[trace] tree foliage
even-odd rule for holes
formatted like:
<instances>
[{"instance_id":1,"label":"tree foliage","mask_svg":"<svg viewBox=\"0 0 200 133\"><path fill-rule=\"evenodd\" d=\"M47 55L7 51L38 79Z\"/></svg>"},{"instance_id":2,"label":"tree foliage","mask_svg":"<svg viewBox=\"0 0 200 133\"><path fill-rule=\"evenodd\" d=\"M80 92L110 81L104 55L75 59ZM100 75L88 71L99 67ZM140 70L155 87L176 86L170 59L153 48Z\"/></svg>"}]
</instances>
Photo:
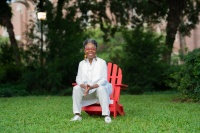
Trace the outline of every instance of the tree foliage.
<instances>
[{"instance_id":1,"label":"tree foliage","mask_svg":"<svg viewBox=\"0 0 200 133\"><path fill-rule=\"evenodd\" d=\"M200 101L200 68L200 57L199 59L200 53L200 48L196 49L184 56L183 59L185 63L181 66L175 71L169 75L171 79L171 80L168 81L169 86L170 86L173 88L177 89L181 92L184 97L184 98L191 99L195 101Z\"/></svg>"},{"instance_id":2,"label":"tree foliage","mask_svg":"<svg viewBox=\"0 0 200 133\"><path fill-rule=\"evenodd\" d=\"M0 0L0 25L7 27L16 63L21 61L20 56L23 57L22 62L25 67L22 72L22 80L30 92L39 93L53 93L62 91L74 82L79 61L82 60L83 50L81 49L83 40L89 37L96 37L100 45L99 49L101 55L107 59L107 61L113 61L123 67L126 77L126 81L133 86L132 91L141 89L141 91L149 90L153 90L155 86L159 84L159 80L162 76L163 68L160 55L164 50L163 59L169 63L175 37L178 30L185 35L189 35L189 31L194 28L199 21L199 10L200 2L196 0L139 0L135 1L131 0L84 0L78 0L74 1L68 0L57 0L56 6L52 4L49 0L32 0L37 6L37 11L47 11L47 19L43 22L44 35L45 37L44 42L45 48L43 54L40 53L40 47L39 26L37 21L30 31L28 45L27 49L21 53L19 53L16 41L14 37L13 27L11 21L11 9L6 1L7 0ZM163 43L163 39L161 36L157 36L150 31L145 32L137 27L141 27L145 24L152 29L154 25L162 22L163 20L167 22L166 30L165 43ZM96 28L98 25L102 32L98 35L96 31L92 32L87 32L87 29ZM124 28L126 29L123 36L120 30ZM167 46L166 49L162 49L161 44ZM40 55L44 60L39 60ZM133 29L128 32L127 29ZM41 62L45 65L41 66Z\"/></svg>"},{"instance_id":3,"label":"tree foliage","mask_svg":"<svg viewBox=\"0 0 200 133\"><path fill-rule=\"evenodd\" d=\"M79 19L74 19L75 15L72 8L65 7L65 2L61 0L58 1L59 5L55 8L54 8L52 3L47 1L44 2L44 8L47 12L47 18L44 22L43 28L44 26L45 43L45 47L43 56L44 62L43 66L38 65L40 64L38 58L40 53L39 50L39 45L35 45L34 42L30 42L28 50L25 51L25 57L27 62L27 66L24 74L23 75L23 81L29 89L29 92L40 93L57 93L62 91L70 87L72 82L75 82L75 78L77 71L79 61L82 60L82 54L81 53L83 37L82 33L82 29L80 28L80 24ZM65 16L62 11L66 9L69 13ZM36 26L34 30L38 30ZM37 40L37 36L35 39Z\"/></svg>"},{"instance_id":4,"label":"tree foliage","mask_svg":"<svg viewBox=\"0 0 200 133\"><path fill-rule=\"evenodd\" d=\"M200 9L199 11L200 2L197 0L139 0L135 1L129 0L118 0L111 1L107 0L97 1L93 0L89 1L85 1L79 0L81 1L77 1L81 11L83 19L89 22L93 25L99 23L102 30L105 34L104 39L109 41L109 35L113 35L117 30L118 24L121 26L127 26L128 24L134 27L140 26L146 23L151 27L153 27L153 25L161 23L162 21L166 21L167 25L166 26L166 34L165 45L168 47L163 55L163 59L169 64L176 33L178 30L185 35L189 35L190 30L195 28L195 27L199 22L199 15ZM110 15L108 15L106 11L110 8ZM89 16L87 14L89 10L93 13Z\"/></svg>"},{"instance_id":5,"label":"tree foliage","mask_svg":"<svg viewBox=\"0 0 200 133\"><path fill-rule=\"evenodd\" d=\"M123 59L120 64L122 66L124 75L123 80L130 86L128 91L133 94L136 93L141 93L147 91L151 91L156 90L156 86L158 88L162 81L160 79L165 69L164 64L162 61L161 56L163 48L163 37L155 34L149 30L146 31L142 28L137 28L132 31L124 32L124 38L126 42L124 46L124 55Z\"/></svg>"},{"instance_id":6,"label":"tree foliage","mask_svg":"<svg viewBox=\"0 0 200 133\"><path fill-rule=\"evenodd\" d=\"M8 32L11 45L13 50L15 61L16 64L21 64L21 60L19 51L18 46L18 44L15 38L15 36L12 23L11 21L12 15L12 11L11 7L10 7L8 2L12 0L1 0L0 3L0 25L5 27L7 28L7 32Z\"/></svg>"}]
</instances>

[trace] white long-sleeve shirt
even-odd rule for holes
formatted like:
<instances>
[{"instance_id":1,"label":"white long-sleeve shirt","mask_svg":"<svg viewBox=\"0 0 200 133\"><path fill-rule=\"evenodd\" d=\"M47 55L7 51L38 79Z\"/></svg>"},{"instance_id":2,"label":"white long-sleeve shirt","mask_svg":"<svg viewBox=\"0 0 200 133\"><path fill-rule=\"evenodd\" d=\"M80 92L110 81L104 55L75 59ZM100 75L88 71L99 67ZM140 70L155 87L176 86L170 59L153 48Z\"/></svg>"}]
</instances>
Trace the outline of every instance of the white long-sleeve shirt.
<instances>
[{"instance_id":1,"label":"white long-sleeve shirt","mask_svg":"<svg viewBox=\"0 0 200 133\"><path fill-rule=\"evenodd\" d=\"M105 61L106 60L100 59L102 58L97 58L97 60L95 59L93 59L92 64L90 64L88 59L84 60L83 60L79 63L78 72L76 78L76 83L79 85L84 84L88 84L92 86L92 85L97 84L100 86L111 86L111 85L107 80L107 65ZM91 93L95 91L95 89L91 89L89 93ZM109 87L111 91L113 89Z\"/></svg>"}]
</instances>

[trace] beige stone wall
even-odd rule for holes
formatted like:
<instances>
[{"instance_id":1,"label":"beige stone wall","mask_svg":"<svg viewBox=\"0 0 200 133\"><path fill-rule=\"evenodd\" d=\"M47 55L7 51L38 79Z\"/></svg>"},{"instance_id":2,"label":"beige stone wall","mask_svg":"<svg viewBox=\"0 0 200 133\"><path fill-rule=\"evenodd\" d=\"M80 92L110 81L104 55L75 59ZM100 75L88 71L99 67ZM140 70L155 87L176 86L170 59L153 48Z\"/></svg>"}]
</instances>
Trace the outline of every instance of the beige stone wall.
<instances>
[{"instance_id":1,"label":"beige stone wall","mask_svg":"<svg viewBox=\"0 0 200 133\"><path fill-rule=\"evenodd\" d=\"M200 25L199 23L196 27L196 29L192 30L191 30L190 34L191 32L190 36L188 36L184 37L184 41L187 49L189 50L187 51L191 51L195 49L196 48L200 48ZM180 49L180 44L181 42L179 34L177 32L175 43L174 41L174 46L173 50L175 54L178 54L178 50Z\"/></svg>"}]
</instances>

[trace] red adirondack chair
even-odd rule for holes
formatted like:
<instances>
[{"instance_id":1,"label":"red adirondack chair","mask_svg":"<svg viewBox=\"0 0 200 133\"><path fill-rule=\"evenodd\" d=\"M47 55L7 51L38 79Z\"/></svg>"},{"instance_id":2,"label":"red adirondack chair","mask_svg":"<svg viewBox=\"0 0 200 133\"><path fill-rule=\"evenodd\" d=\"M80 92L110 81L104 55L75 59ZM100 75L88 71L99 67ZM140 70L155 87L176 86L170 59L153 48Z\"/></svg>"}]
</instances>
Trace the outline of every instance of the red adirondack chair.
<instances>
[{"instance_id":1,"label":"red adirondack chair","mask_svg":"<svg viewBox=\"0 0 200 133\"><path fill-rule=\"evenodd\" d=\"M108 65L108 78L107 76L108 81L112 84L113 88L113 91L111 95L110 94L110 99L112 102L113 103L109 105L110 112L116 119L117 114L124 115L125 115L124 109L122 104L119 103L120 97L120 93L121 89L124 89L128 87L128 85L126 85L122 84L122 72L121 68L120 68L115 64L113 64L109 62ZM91 115L96 114L101 114L102 110L100 104L93 104L88 106L82 107L82 110Z\"/></svg>"},{"instance_id":2,"label":"red adirondack chair","mask_svg":"<svg viewBox=\"0 0 200 133\"><path fill-rule=\"evenodd\" d=\"M117 65L110 62L109 62L107 66L108 68L108 78L107 76L108 81L112 84L113 88L112 94L110 95L110 99L112 103L109 105L110 113L115 119L118 114L121 115L125 115L124 109L122 104L119 103L120 97L120 92L122 89L126 89L128 86L129 85L122 84L122 70ZM87 106L83 107L82 106L82 110L89 114L90 115L101 115L102 110L100 104L98 103Z\"/></svg>"}]
</instances>

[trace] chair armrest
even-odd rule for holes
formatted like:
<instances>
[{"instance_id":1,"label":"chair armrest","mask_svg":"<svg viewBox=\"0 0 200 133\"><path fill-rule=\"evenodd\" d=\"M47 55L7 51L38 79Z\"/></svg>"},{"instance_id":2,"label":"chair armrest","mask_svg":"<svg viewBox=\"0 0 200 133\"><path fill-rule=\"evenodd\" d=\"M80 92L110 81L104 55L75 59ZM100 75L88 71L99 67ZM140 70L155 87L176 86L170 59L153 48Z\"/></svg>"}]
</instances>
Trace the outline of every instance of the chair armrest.
<instances>
[{"instance_id":1,"label":"chair armrest","mask_svg":"<svg viewBox=\"0 0 200 133\"><path fill-rule=\"evenodd\" d=\"M120 87L121 90L125 90L128 86L129 85L123 84L115 84L116 87Z\"/></svg>"},{"instance_id":2,"label":"chair armrest","mask_svg":"<svg viewBox=\"0 0 200 133\"><path fill-rule=\"evenodd\" d=\"M77 83L72 83L73 86L77 85Z\"/></svg>"},{"instance_id":3,"label":"chair armrest","mask_svg":"<svg viewBox=\"0 0 200 133\"><path fill-rule=\"evenodd\" d=\"M128 86L129 85L121 84L115 84L115 86L119 86L121 90L123 90L127 88ZM72 83L73 86L77 85L77 83Z\"/></svg>"}]
</instances>

